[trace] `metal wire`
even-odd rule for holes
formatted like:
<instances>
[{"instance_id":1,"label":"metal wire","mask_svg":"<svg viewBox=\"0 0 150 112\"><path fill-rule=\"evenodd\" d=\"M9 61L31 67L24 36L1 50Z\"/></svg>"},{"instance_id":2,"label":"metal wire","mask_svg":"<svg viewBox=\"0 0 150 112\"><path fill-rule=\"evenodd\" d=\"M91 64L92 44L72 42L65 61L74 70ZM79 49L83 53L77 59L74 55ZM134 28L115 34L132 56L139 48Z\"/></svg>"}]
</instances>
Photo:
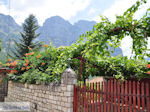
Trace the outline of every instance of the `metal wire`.
<instances>
[{"instance_id":1,"label":"metal wire","mask_svg":"<svg viewBox=\"0 0 150 112\"><path fill-rule=\"evenodd\" d=\"M11 10L10 0L8 0L8 5L9 11L8 24L8 32L7 39L8 37L8 42L7 55L7 59L9 56L10 46L11 40L9 36L10 30L9 25L10 27L10 8Z\"/></svg>"}]
</instances>

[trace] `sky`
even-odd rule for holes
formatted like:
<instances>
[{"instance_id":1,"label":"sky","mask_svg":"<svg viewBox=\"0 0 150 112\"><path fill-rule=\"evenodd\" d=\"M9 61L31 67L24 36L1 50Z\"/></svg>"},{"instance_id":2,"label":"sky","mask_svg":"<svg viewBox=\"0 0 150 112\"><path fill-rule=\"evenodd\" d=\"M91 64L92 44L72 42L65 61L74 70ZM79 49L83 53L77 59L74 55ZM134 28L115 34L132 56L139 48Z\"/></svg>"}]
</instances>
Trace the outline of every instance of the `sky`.
<instances>
[{"instance_id":1,"label":"sky","mask_svg":"<svg viewBox=\"0 0 150 112\"><path fill-rule=\"evenodd\" d=\"M138 0L0 0L0 13L2 13L8 15L10 14L15 20L17 23L21 25L28 16L31 13L35 15L38 20L39 24L42 25L47 18L54 16L60 16L66 20L73 24L79 20L87 20L91 21L93 20L99 23L100 19L99 15L103 15L109 18L112 22L115 21L115 15L119 15L121 14L133 4ZM122 42L121 47L125 56L130 56L131 52L130 46L131 48L132 44L132 39L129 37L125 37ZM147 4L142 6L138 12L137 14L136 12L135 18L139 18L146 10L146 9L150 7L150 0L147 0ZM11 8L10 9L10 10L7 9ZM10 6L9 4L10 2Z\"/></svg>"}]
</instances>

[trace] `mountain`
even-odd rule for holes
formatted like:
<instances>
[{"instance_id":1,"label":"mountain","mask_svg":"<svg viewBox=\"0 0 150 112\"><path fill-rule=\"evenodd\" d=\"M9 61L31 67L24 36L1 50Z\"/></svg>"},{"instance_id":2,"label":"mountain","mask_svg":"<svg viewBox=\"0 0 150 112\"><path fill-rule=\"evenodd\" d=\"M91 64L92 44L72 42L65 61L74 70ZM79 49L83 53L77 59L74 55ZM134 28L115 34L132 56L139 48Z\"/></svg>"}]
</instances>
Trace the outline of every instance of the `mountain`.
<instances>
[{"instance_id":1,"label":"mountain","mask_svg":"<svg viewBox=\"0 0 150 112\"><path fill-rule=\"evenodd\" d=\"M50 44L48 43L51 42L57 47L62 46L68 46L70 45L78 39L80 35L87 32L88 31L92 30L94 24L95 26L96 22L92 21L81 20L72 25L72 24L65 20L59 16L53 16L55 17L47 18L45 21L42 26L41 25L37 31L37 33L40 33L40 35L38 38L38 40L45 42L46 44ZM3 50L6 49L6 43L8 46L8 40L11 39L17 39L20 37L20 33L19 33L22 29L22 27L18 25L12 17L7 15L0 14L0 38L2 39L3 49ZM111 55L117 56L115 55L121 54L122 56L122 52L121 48L117 48L113 54Z\"/></svg>"},{"instance_id":2,"label":"mountain","mask_svg":"<svg viewBox=\"0 0 150 112\"><path fill-rule=\"evenodd\" d=\"M69 23L69 22L58 16L55 16L47 19L46 20L41 28L39 28L39 32L42 34L39 36L39 40L46 42L48 44L51 40L53 44L58 47L59 46L66 46L72 44L69 42L73 39L71 38L72 36L72 32L69 30L72 29L72 24Z\"/></svg>"},{"instance_id":3,"label":"mountain","mask_svg":"<svg viewBox=\"0 0 150 112\"><path fill-rule=\"evenodd\" d=\"M0 59L2 56L3 54L4 56L5 51L8 51L7 46L8 48L9 43L8 45L9 39L13 40L11 39L16 39L20 37L19 33L21 30L21 28L15 21L12 17L8 15L0 14L0 38L2 41L2 50Z\"/></svg>"},{"instance_id":4,"label":"mountain","mask_svg":"<svg viewBox=\"0 0 150 112\"><path fill-rule=\"evenodd\" d=\"M76 22L73 26L72 32L73 36L72 34L73 40L73 42L75 42L81 34L86 33L88 31L92 30L94 24L95 26L96 22L94 21L78 20L80 21Z\"/></svg>"},{"instance_id":5,"label":"mountain","mask_svg":"<svg viewBox=\"0 0 150 112\"><path fill-rule=\"evenodd\" d=\"M74 24L74 29L75 29L73 33L77 34L75 35L78 36L82 34L87 32L85 31L89 31L92 30L94 24L95 26L96 22L95 21L91 21L82 20L78 21L78 22Z\"/></svg>"},{"instance_id":6,"label":"mountain","mask_svg":"<svg viewBox=\"0 0 150 112\"><path fill-rule=\"evenodd\" d=\"M21 28L15 21L11 16L0 14L0 37L4 42L4 40L8 40L8 37L12 38L10 39L18 37L19 35L19 31L22 31L20 30Z\"/></svg>"},{"instance_id":7,"label":"mountain","mask_svg":"<svg viewBox=\"0 0 150 112\"><path fill-rule=\"evenodd\" d=\"M46 20L43 25L39 30L40 33L41 31L41 35L39 36L39 40L41 40L47 43L48 44L51 40L56 47L61 46L66 46L70 45L77 40L79 36L87 31L91 30L92 29L94 24L96 24L96 22L92 21L87 21L83 20L79 21L73 25L69 23L69 22L58 16L55 16L47 19Z\"/></svg>"},{"instance_id":8,"label":"mountain","mask_svg":"<svg viewBox=\"0 0 150 112\"><path fill-rule=\"evenodd\" d=\"M108 48L111 50L109 51L114 50L114 52L109 54L112 56L117 56L118 55L123 56L123 53L121 48L120 47L116 48L115 49L111 47L111 49L108 45Z\"/></svg>"}]
</instances>

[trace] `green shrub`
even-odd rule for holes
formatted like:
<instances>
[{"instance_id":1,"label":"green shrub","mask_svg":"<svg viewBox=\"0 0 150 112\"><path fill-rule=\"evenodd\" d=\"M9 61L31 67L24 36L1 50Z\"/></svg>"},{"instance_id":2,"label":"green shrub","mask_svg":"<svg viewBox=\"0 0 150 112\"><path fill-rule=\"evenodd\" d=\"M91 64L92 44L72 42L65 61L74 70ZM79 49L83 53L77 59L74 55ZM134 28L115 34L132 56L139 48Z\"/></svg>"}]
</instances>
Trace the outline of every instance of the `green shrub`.
<instances>
[{"instance_id":1,"label":"green shrub","mask_svg":"<svg viewBox=\"0 0 150 112\"><path fill-rule=\"evenodd\" d=\"M54 82L59 80L60 79L60 75L54 75L53 76L52 71L47 71L47 69L50 65L52 68L55 64L56 59L57 61L57 56L58 54L57 49L50 45L49 47L45 47L44 51L40 52L41 51L33 52L32 50L28 53L27 53L25 58L24 56L22 60L16 60L9 64L9 65L11 68L12 69L10 74L9 75L9 79L14 81L18 81L23 83L38 84L47 84L53 81Z\"/></svg>"},{"instance_id":2,"label":"green shrub","mask_svg":"<svg viewBox=\"0 0 150 112\"><path fill-rule=\"evenodd\" d=\"M71 66L76 73L79 74L80 66L80 60L75 57L80 57L80 53L79 55L78 52L77 47L73 46L73 45L69 47L64 47L56 48L51 45L47 46L41 53L40 51L34 52L31 50L27 55L26 53L26 57L23 57L23 60L17 60L9 64L12 69L9 75L9 79L14 81L18 81L22 83L41 84L47 84L51 82L55 82L60 80L61 79L61 75L65 70L68 66L68 58L72 58L71 62ZM109 77L110 76L112 77L125 79L130 78L136 78L140 79L146 77L150 77L147 73L147 62L142 60L142 61L139 60L129 59L126 57L116 56L118 57L98 57L93 60L93 58L85 57L84 55L83 60L86 61L81 64L83 64L82 69L82 73L81 80L83 81L90 76L105 76Z\"/></svg>"},{"instance_id":3,"label":"green shrub","mask_svg":"<svg viewBox=\"0 0 150 112\"><path fill-rule=\"evenodd\" d=\"M91 66L88 71L91 71L91 75L95 73L97 77L98 76L114 76L116 78L121 78L125 79L130 78L136 78L141 79L139 78L149 77L148 73L147 75L147 70L146 65L147 67L147 62L143 60L139 61L141 60L128 59L127 57L116 56L118 57L108 57L102 58L97 61L91 62L95 64L94 65L97 65L97 68L92 68L93 65L91 64Z\"/></svg>"}]
</instances>

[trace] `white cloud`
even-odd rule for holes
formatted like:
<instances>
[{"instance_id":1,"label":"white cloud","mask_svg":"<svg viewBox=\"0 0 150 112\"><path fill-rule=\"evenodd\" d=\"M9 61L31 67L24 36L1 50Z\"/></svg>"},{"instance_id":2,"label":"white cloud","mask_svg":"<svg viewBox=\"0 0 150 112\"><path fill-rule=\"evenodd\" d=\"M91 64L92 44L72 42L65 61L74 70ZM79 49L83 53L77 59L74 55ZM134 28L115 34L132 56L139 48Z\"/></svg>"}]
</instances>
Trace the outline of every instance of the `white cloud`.
<instances>
[{"instance_id":1,"label":"white cloud","mask_svg":"<svg viewBox=\"0 0 150 112\"><path fill-rule=\"evenodd\" d=\"M137 0L115 0L114 4L109 8L104 11L102 15L106 16L107 17L112 21L114 22L115 20L115 15L120 15L124 13L122 12L124 12L130 7L131 7L132 4L136 3Z\"/></svg>"},{"instance_id":2,"label":"white cloud","mask_svg":"<svg viewBox=\"0 0 150 112\"><path fill-rule=\"evenodd\" d=\"M4 3L0 1L0 13L3 13L8 15L9 12L6 5L4 5Z\"/></svg>"},{"instance_id":3,"label":"white cloud","mask_svg":"<svg viewBox=\"0 0 150 112\"><path fill-rule=\"evenodd\" d=\"M92 19L94 20L92 21L101 22L101 20L100 16L97 16Z\"/></svg>"},{"instance_id":4,"label":"white cloud","mask_svg":"<svg viewBox=\"0 0 150 112\"><path fill-rule=\"evenodd\" d=\"M15 18L16 22L20 24L21 23L23 22L26 17L28 17L28 15L32 13L32 14L36 15L37 18L40 24L42 24L45 20L45 19L50 17L53 16L58 15L68 20L72 17L76 15L78 11L84 10L90 3L90 0L10 0L11 2L11 16ZM5 13L6 15L7 10L8 10L5 5L1 4L0 5L1 8L3 5L3 10L0 10L1 13Z\"/></svg>"},{"instance_id":5,"label":"white cloud","mask_svg":"<svg viewBox=\"0 0 150 112\"><path fill-rule=\"evenodd\" d=\"M114 16L123 14L128 8L129 8L134 4L135 4L137 0L115 0L114 3L115 4L110 5L112 6L107 9L103 11L102 15L107 17L108 18L113 22L115 21L116 17ZM136 18L139 18L146 10L146 9L150 8L150 0L147 0L147 3L141 6L137 13L136 12L134 17ZM100 18L101 17L97 16L92 19L98 22L100 22Z\"/></svg>"},{"instance_id":6,"label":"white cloud","mask_svg":"<svg viewBox=\"0 0 150 112\"><path fill-rule=\"evenodd\" d=\"M145 14L146 11L149 7L150 9L150 0L147 0L147 3L146 4L141 6L139 11L137 13L136 12L134 17L136 18L140 18L143 14Z\"/></svg>"},{"instance_id":7,"label":"white cloud","mask_svg":"<svg viewBox=\"0 0 150 112\"><path fill-rule=\"evenodd\" d=\"M126 56L130 57L131 56L132 48L131 50L132 46L132 43L133 41L131 37L127 36L124 38L123 39L121 42L121 48L123 52L123 56Z\"/></svg>"},{"instance_id":8,"label":"white cloud","mask_svg":"<svg viewBox=\"0 0 150 112\"><path fill-rule=\"evenodd\" d=\"M96 9L92 8L89 10L89 14L92 14L96 12Z\"/></svg>"}]
</instances>

